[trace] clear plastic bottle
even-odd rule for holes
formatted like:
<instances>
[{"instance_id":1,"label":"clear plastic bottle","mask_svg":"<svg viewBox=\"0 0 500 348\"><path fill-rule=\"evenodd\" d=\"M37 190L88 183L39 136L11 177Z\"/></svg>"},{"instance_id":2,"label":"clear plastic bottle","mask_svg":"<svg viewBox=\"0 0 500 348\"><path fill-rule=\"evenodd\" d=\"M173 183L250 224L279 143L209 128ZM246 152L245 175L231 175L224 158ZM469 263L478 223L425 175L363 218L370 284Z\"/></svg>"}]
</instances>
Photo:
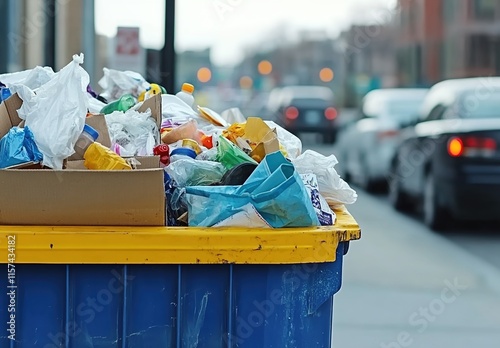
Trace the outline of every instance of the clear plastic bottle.
<instances>
[{"instance_id":1,"label":"clear plastic bottle","mask_svg":"<svg viewBox=\"0 0 500 348\"><path fill-rule=\"evenodd\" d=\"M195 102L193 94L194 90L194 86L193 85L188 83L184 83L182 86L181 91L175 95L179 98L192 108L194 107L194 102Z\"/></svg>"},{"instance_id":2,"label":"clear plastic bottle","mask_svg":"<svg viewBox=\"0 0 500 348\"><path fill-rule=\"evenodd\" d=\"M76 153L76 158L81 160L84 159L84 155L87 149L90 145L96 141L99 136L99 134L95 129L88 125L85 125L83 131L77 141L75 145L74 149Z\"/></svg>"}]
</instances>

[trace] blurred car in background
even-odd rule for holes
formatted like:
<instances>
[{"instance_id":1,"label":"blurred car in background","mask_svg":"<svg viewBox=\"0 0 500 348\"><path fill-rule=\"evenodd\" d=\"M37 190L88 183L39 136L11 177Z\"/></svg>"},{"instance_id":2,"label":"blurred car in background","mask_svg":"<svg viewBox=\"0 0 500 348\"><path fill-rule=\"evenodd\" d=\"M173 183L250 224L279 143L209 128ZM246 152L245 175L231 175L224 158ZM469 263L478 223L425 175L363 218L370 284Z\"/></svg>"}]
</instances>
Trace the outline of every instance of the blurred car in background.
<instances>
[{"instance_id":1,"label":"blurred car in background","mask_svg":"<svg viewBox=\"0 0 500 348\"><path fill-rule=\"evenodd\" d=\"M342 164L341 171L344 177L369 191L377 187L381 187L385 184L390 170L390 165L396 151L399 132L418 118L419 110L428 91L427 89L382 89L369 92L363 100L359 116L351 122L346 124L339 133L338 141L336 147L336 154Z\"/></svg>"},{"instance_id":2,"label":"blurred car in background","mask_svg":"<svg viewBox=\"0 0 500 348\"><path fill-rule=\"evenodd\" d=\"M271 91L268 104L268 113L274 121L294 134L303 133L316 133L321 134L325 143L332 143L336 140L337 126L336 121L338 113L334 105L334 95L330 88L318 86L288 86Z\"/></svg>"},{"instance_id":3,"label":"blurred car in background","mask_svg":"<svg viewBox=\"0 0 500 348\"><path fill-rule=\"evenodd\" d=\"M426 97L419 122L404 134L396 156L394 158L389 183L389 197L394 207L400 210L420 207L425 223L431 228L437 230L446 228L453 219L492 220L500 220L499 208L500 202L500 77L487 77L443 81L435 85Z\"/></svg>"}]
</instances>

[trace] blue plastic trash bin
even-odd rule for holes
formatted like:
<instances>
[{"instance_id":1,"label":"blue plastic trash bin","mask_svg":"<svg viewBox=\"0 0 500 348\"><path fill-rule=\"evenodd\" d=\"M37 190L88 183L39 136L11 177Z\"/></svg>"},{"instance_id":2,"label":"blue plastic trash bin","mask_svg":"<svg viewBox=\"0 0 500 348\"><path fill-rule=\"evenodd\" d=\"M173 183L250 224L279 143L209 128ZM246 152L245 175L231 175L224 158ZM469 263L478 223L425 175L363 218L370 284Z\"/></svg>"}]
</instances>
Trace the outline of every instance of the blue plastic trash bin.
<instances>
[{"instance_id":1,"label":"blue plastic trash bin","mask_svg":"<svg viewBox=\"0 0 500 348\"><path fill-rule=\"evenodd\" d=\"M151 227L137 228L0 226L2 263L9 259L8 240L15 235L15 261L9 267L15 267L14 278L10 277L6 266L0 278L0 285L8 295L0 296L0 320L6 327L0 332L0 347L33 348L154 348L161 347L194 348L239 347L280 348L331 347L333 329L333 298L341 286L343 258L350 240L361 238L359 228L349 213L337 211L338 221L334 227L277 230L166 228ZM8 293L14 289L14 299Z\"/></svg>"}]
</instances>

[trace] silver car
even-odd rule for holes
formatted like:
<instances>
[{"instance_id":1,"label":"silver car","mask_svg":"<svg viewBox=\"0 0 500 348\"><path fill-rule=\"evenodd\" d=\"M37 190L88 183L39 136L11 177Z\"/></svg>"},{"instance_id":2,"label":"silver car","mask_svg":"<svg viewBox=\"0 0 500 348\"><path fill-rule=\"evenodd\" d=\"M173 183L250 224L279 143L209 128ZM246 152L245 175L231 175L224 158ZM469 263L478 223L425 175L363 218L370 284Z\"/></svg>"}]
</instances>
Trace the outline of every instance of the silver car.
<instances>
[{"instance_id":1,"label":"silver car","mask_svg":"<svg viewBox=\"0 0 500 348\"><path fill-rule=\"evenodd\" d=\"M418 117L420 108L429 89L380 89L369 92L363 100L360 115L356 120L345 125L339 134L336 149L336 154L339 159L343 176L347 179L367 190L371 190L376 187L385 186L387 176L390 170L390 164L396 151L399 133L401 129L415 122Z\"/></svg>"}]
</instances>

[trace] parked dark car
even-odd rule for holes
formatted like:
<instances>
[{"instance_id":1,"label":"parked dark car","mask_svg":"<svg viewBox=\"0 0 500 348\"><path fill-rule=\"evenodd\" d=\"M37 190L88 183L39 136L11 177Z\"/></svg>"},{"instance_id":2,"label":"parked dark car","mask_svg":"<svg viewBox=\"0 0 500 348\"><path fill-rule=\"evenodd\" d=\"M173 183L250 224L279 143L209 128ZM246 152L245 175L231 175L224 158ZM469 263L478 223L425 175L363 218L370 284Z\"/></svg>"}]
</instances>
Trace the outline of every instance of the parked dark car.
<instances>
[{"instance_id":1,"label":"parked dark car","mask_svg":"<svg viewBox=\"0 0 500 348\"><path fill-rule=\"evenodd\" d=\"M334 105L334 96L332 91L328 87L314 86L289 86L272 91L269 98L269 111L277 123L293 133L316 133L321 134L325 143L334 143L337 131L337 119L338 113Z\"/></svg>"},{"instance_id":2,"label":"parked dark car","mask_svg":"<svg viewBox=\"0 0 500 348\"><path fill-rule=\"evenodd\" d=\"M389 180L389 198L395 208L402 210L420 207L425 223L432 229L438 230L448 227L452 219L465 220L500 220L500 78L490 78L453 79L445 81L432 87L424 102L421 117L415 126L406 130L396 156L392 162L392 168Z\"/></svg>"}]
</instances>

